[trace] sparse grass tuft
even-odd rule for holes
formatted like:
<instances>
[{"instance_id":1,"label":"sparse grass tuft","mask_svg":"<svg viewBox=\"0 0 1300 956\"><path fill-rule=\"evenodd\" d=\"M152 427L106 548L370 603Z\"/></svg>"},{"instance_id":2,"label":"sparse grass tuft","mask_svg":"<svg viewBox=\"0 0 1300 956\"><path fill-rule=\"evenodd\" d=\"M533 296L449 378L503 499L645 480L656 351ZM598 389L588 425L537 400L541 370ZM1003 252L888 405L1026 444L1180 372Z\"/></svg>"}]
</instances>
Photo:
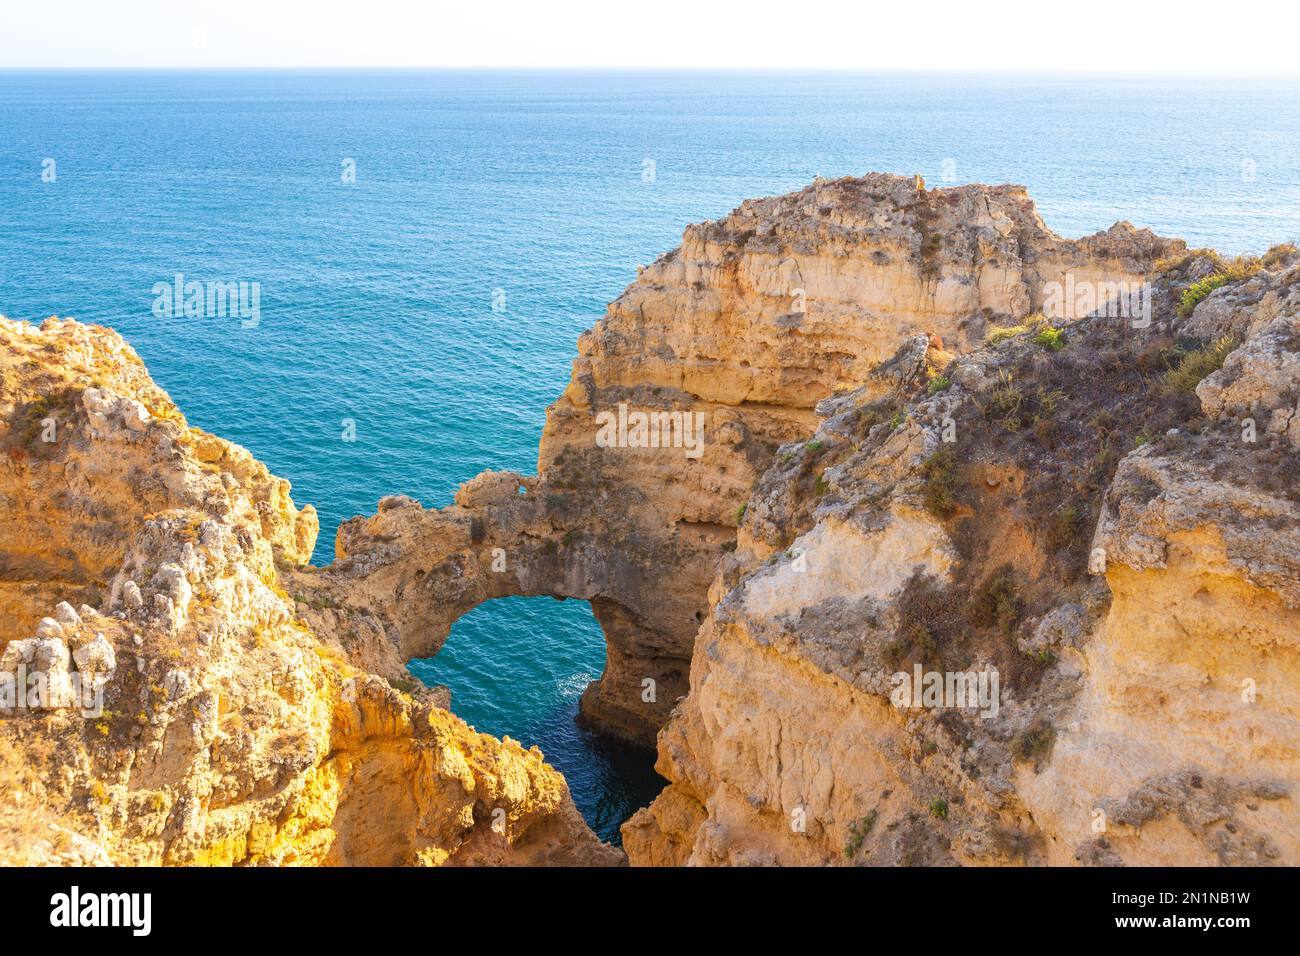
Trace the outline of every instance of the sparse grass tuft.
<instances>
[{"instance_id":1,"label":"sparse grass tuft","mask_svg":"<svg viewBox=\"0 0 1300 956\"><path fill-rule=\"evenodd\" d=\"M989 330L985 338L985 344L994 345L1015 337L1038 329L1047 324L1047 320L1042 314L1034 314L1026 319L1023 323L1012 326L995 327Z\"/></svg>"},{"instance_id":2,"label":"sparse grass tuft","mask_svg":"<svg viewBox=\"0 0 1300 956\"><path fill-rule=\"evenodd\" d=\"M1064 392L1059 389L1050 389L1040 386L1037 390L1037 394L1040 416L1050 418L1054 415L1059 403L1065 396Z\"/></svg>"},{"instance_id":3,"label":"sparse grass tuft","mask_svg":"<svg viewBox=\"0 0 1300 956\"><path fill-rule=\"evenodd\" d=\"M844 848L844 855L847 860L853 857L873 828L877 820L877 810L873 809L863 817L849 824L850 837Z\"/></svg>"},{"instance_id":4,"label":"sparse grass tuft","mask_svg":"<svg viewBox=\"0 0 1300 956\"><path fill-rule=\"evenodd\" d=\"M986 336L985 340L986 344L993 345L1007 340L1028 332L1029 328L1024 325L1015 325L1017 326L998 327L991 329Z\"/></svg>"},{"instance_id":5,"label":"sparse grass tuft","mask_svg":"<svg viewBox=\"0 0 1300 956\"><path fill-rule=\"evenodd\" d=\"M1226 358L1237 346L1236 340L1229 336L1224 336L1203 347L1182 354L1177 366L1171 369L1164 375L1163 384L1166 391L1170 393L1193 393L1200 382L1209 375L1221 368Z\"/></svg>"},{"instance_id":6,"label":"sparse grass tuft","mask_svg":"<svg viewBox=\"0 0 1300 956\"><path fill-rule=\"evenodd\" d=\"M1012 372L1004 370L999 373L999 381L989 392L988 405L982 406L983 410L990 411L1001 420L1006 431L1017 431L1022 423L1019 415L1024 397L1019 385L1015 381Z\"/></svg>"}]
</instances>

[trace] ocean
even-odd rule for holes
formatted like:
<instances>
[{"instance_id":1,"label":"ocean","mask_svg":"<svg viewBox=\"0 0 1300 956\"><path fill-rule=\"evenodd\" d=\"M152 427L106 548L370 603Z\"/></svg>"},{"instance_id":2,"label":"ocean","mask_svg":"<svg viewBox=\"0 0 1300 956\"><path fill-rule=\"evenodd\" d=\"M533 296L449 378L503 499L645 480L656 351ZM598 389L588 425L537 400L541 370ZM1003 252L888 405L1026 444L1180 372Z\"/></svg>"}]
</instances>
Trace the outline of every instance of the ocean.
<instances>
[{"instance_id":1,"label":"ocean","mask_svg":"<svg viewBox=\"0 0 1300 956\"><path fill-rule=\"evenodd\" d=\"M1107 227L1119 218L1226 252L1257 252L1300 235L1300 89L1294 80L1200 80L876 74L409 72L0 72L0 314L37 321L53 313L120 329L193 424L246 446L321 512L316 564L329 562L338 521L372 511L383 494L409 494L429 506L448 505L458 484L486 468L533 472L545 409L566 384L577 337L634 278L636 268L677 245L685 224L723 215L745 198L796 190L814 179L879 170L922 175L930 186L974 181L1025 183L1049 226L1071 238ZM451 686L455 711L479 729L539 746L568 779L579 809L605 839L661 786L650 754L600 739L573 724L578 694L603 669L603 639L586 603L521 598L489 602L458 622L439 657L412 665L422 680ZM187 280L257 283L257 321L157 310L155 285Z\"/></svg>"}]
</instances>

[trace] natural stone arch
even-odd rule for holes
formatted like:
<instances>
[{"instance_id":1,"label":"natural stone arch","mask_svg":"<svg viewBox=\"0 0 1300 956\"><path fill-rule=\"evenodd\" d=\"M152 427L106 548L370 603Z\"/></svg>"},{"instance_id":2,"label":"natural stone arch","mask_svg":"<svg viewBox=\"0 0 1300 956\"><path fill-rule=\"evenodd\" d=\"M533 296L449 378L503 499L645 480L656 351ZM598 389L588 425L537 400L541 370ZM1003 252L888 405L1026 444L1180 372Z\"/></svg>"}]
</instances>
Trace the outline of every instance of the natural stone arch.
<instances>
[{"instance_id":1,"label":"natural stone arch","mask_svg":"<svg viewBox=\"0 0 1300 956\"><path fill-rule=\"evenodd\" d=\"M683 549L678 556L640 551L636 529L586 528L577 525L578 507L566 508L565 495L546 491L536 479L512 473L486 472L459 489L454 506L429 511L403 495L383 499L375 516L353 519L340 527L336 548L340 559L317 576L317 581L345 593L339 599L384 616L403 660L436 656L455 621L486 601L514 596L588 600L606 639L606 672L582 694L581 712L601 729L640 744L653 745L655 733L688 685L690 642L706 612L707 579L701 579L693 550ZM663 560L679 562L678 577L689 585L678 592L649 591L646 584L664 573ZM656 560L657 575L646 574L645 561Z\"/></svg>"},{"instance_id":2,"label":"natural stone arch","mask_svg":"<svg viewBox=\"0 0 1300 956\"><path fill-rule=\"evenodd\" d=\"M767 536L771 521L745 509L755 484L780 455L789 455L818 428L820 403L850 392L865 400L893 393L904 398L920 371L937 372L958 353L981 345L989 325L1014 325L1044 305L1046 287L1070 276L1085 282L1139 280L1157 259L1182 246L1125 223L1081 240L1063 240L1047 230L1022 187L969 186L928 191L919 178L873 175L860 179L820 180L799 193L747 202L723 219L686 228L681 246L649 265L581 338L569 385L547 411L535 479L489 472L466 483L452 508L425 512L408 499L385 499L380 514L341 527L335 576L372 608L389 613L402 654L439 645L454 618L487 597L517 593L579 596L592 601L607 638L608 672L584 697L583 712L614 732L650 743L685 684L699 625L708 615L710 587L736 573L726 549L756 545L772 555L791 542ZM703 420L700 448L600 441L599 418L633 411ZM496 582L486 577L493 547L504 548L514 570ZM642 702L642 681L655 680L655 701ZM837 211L830 232L823 209Z\"/></svg>"}]
</instances>

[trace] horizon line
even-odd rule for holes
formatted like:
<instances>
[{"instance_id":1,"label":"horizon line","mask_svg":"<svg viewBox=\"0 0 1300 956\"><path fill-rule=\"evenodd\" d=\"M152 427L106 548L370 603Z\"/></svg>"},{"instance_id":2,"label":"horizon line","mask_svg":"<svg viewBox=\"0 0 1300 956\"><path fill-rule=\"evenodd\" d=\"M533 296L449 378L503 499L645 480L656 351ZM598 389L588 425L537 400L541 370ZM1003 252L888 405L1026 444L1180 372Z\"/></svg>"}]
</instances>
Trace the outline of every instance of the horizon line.
<instances>
[{"instance_id":1,"label":"horizon line","mask_svg":"<svg viewBox=\"0 0 1300 956\"><path fill-rule=\"evenodd\" d=\"M1048 67L1001 67L992 70L969 66L888 67L884 68L805 66L762 66L560 65L348 65L326 64L266 65L181 65L167 64L136 66L92 65L42 65L0 66L0 73L149 72L201 73L208 72L339 72L514 73L695 74L776 74L889 76L893 75L1034 76L1072 77L1095 79L1153 78L1180 79L1300 79L1300 68L1247 71L1238 70L1182 72L1155 68L1117 71Z\"/></svg>"}]
</instances>

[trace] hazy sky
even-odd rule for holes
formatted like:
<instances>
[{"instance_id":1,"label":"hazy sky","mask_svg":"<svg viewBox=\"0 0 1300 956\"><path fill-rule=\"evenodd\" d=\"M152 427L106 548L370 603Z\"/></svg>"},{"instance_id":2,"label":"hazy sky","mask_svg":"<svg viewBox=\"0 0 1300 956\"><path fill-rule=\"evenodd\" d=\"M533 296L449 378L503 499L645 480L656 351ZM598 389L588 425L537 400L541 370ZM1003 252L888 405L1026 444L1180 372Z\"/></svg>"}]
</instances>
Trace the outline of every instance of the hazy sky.
<instances>
[{"instance_id":1,"label":"hazy sky","mask_svg":"<svg viewBox=\"0 0 1300 956\"><path fill-rule=\"evenodd\" d=\"M1146 0L1094 0L1066 4L1053 0L835 2L679 0L301 0L60 0L56 3L4 0L0 5L0 67L426 66L662 67L1041 70L1179 73L1300 72L1296 43L1296 0L1242 5L1203 2L1157 3Z\"/></svg>"}]
</instances>

